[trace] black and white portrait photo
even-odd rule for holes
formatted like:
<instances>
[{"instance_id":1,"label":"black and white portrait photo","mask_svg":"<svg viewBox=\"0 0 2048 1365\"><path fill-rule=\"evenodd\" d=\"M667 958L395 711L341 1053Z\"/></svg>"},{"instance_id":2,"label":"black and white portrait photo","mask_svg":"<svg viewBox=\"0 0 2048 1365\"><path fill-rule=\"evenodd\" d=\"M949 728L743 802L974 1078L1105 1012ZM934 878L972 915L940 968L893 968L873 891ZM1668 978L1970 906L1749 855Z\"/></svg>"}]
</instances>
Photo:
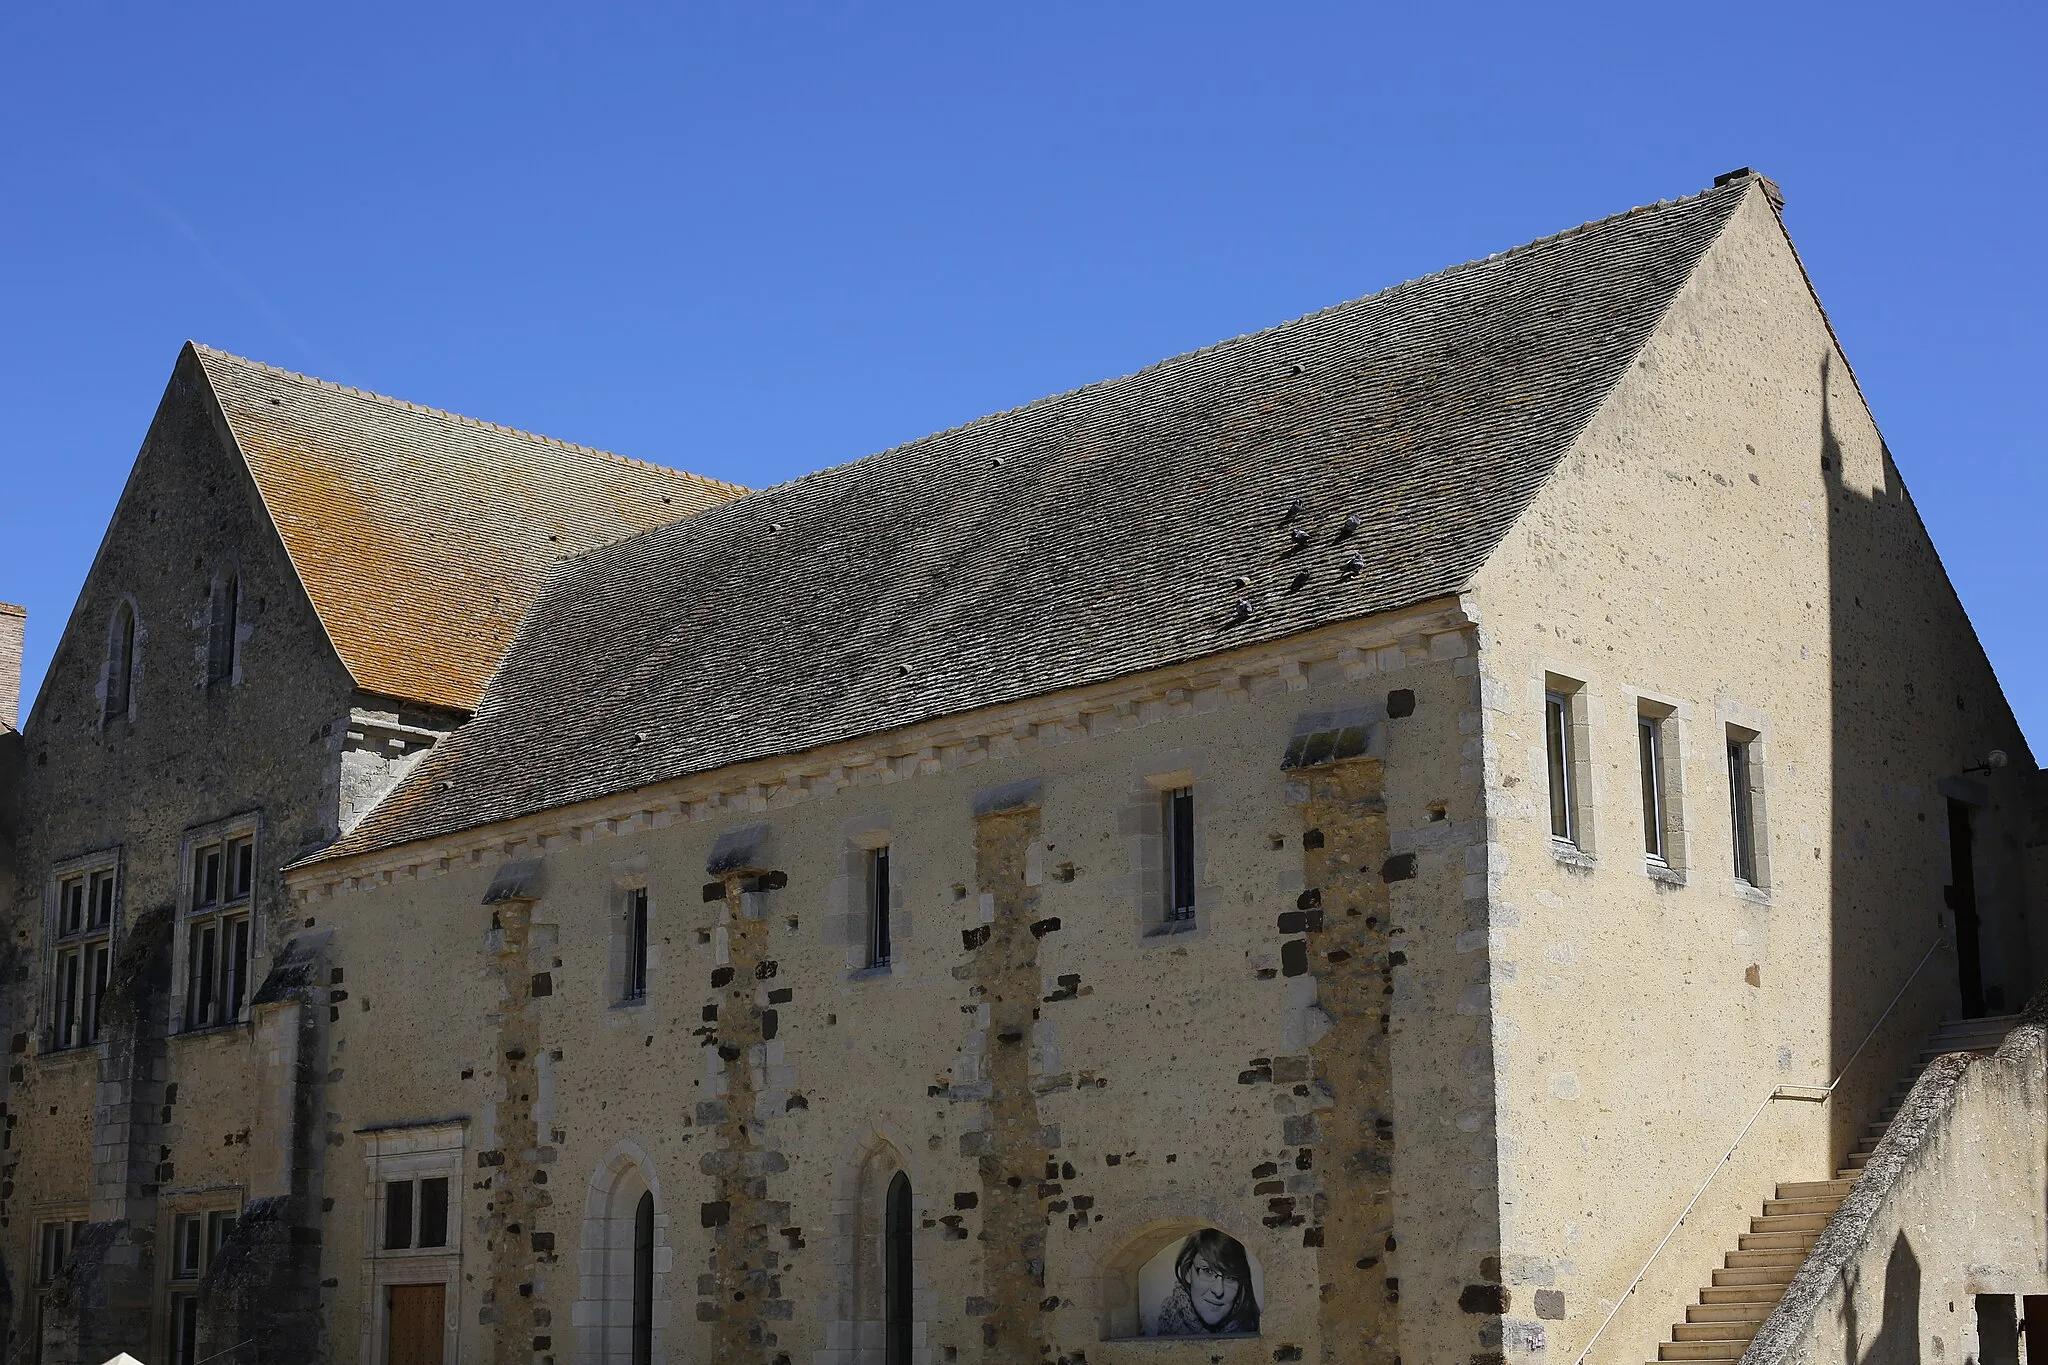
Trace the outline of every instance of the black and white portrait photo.
<instances>
[{"instance_id":1,"label":"black and white portrait photo","mask_svg":"<svg viewBox=\"0 0 2048 1365\"><path fill-rule=\"evenodd\" d=\"M1151 1336L1195 1336L1258 1333L1263 1276L1240 1241L1216 1228L1206 1228L1168 1245L1141 1269L1139 1277L1140 1315L1144 1333Z\"/></svg>"}]
</instances>

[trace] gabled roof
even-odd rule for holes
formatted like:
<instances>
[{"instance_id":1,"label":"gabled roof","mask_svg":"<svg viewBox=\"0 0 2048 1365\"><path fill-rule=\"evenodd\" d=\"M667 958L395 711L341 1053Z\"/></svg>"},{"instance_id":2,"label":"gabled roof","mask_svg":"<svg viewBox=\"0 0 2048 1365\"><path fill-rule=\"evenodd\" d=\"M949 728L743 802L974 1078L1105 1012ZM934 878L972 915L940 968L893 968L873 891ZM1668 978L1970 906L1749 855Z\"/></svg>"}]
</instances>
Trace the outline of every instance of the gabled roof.
<instances>
[{"instance_id":1,"label":"gabled roof","mask_svg":"<svg viewBox=\"0 0 2048 1365\"><path fill-rule=\"evenodd\" d=\"M732 485L298 375L195 344L191 345L302 582L338 654L359 687L369 692L464 711L474 710L548 572L562 557L675 520L745 491Z\"/></svg>"},{"instance_id":2,"label":"gabled roof","mask_svg":"<svg viewBox=\"0 0 2048 1365\"><path fill-rule=\"evenodd\" d=\"M1650 206L720 505L688 520L576 557L556 570L476 715L326 856L338 857L473 827L656 782L1154 668L1457 592L1486 559L1636 356L1688 275L1755 182L1746 176L1690 198Z\"/></svg>"}]
</instances>

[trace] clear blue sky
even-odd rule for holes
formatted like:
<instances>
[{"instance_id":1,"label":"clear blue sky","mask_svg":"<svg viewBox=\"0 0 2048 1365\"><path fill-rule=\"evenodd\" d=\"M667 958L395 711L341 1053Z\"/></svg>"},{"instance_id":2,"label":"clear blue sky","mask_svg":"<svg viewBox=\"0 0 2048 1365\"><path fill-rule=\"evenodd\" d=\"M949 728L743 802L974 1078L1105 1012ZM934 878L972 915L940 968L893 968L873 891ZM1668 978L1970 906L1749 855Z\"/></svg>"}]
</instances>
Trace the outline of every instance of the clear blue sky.
<instances>
[{"instance_id":1,"label":"clear blue sky","mask_svg":"<svg viewBox=\"0 0 2048 1365\"><path fill-rule=\"evenodd\" d=\"M27 689L32 696L184 338L393 395L756 486L1275 322L1753 165L1783 184L1789 222L1939 549L2034 743L2048 750L2048 647L2043 644L2044 169L2048 139L2045 7L2030 5L1213 5L1175 4L569 6L8 4L0 18L0 366L11 402L0 440L0 597L31 608Z\"/></svg>"}]
</instances>

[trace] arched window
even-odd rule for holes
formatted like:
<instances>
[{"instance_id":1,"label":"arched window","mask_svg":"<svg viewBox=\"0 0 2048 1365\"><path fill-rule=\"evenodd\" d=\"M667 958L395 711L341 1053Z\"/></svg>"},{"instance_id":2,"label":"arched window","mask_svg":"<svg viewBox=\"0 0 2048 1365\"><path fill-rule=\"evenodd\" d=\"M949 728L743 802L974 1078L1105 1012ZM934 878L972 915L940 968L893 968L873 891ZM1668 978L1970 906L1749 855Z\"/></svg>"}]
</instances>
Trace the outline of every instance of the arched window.
<instances>
[{"instance_id":1,"label":"arched window","mask_svg":"<svg viewBox=\"0 0 2048 1365\"><path fill-rule=\"evenodd\" d=\"M912 1337L912 1192L908 1176L899 1169L890 1182L886 1202L884 1267L886 1365L910 1365Z\"/></svg>"},{"instance_id":2,"label":"arched window","mask_svg":"<svg viewBox=\"0 0 2048 1365\"><path fill-rule=\"evenodd\" d=\"M654 1200L651 1192L642 1192L637 1204L634 1224L631 1365L652 1365L654 1272Z\"/></svg>"},{"instance_id":3,"label":"arched window","mask_svg":"<svg viewBox=\"0 0 2048 1365\"><path fill-rule=\"evenodd\" d=\"M897 1145L878 1134L858 1150L843 1176L844 1238L840 1245L842 1315L832 1328L853 1346L850 1365L909 1365L919 1313L930 1309L920 1301L913 1241L920 1216L917 1198Z\"/></svg>"},{"instance_id":4,"label":"arched window","mask_svg":"<svg viewBox=\"0 0 2048 1365\"><path fill-rule=\"evenodd\" d=\"M136 620L133 606L124 600L116 608L109 636L105 697L103 716L109 721L127 716L131 707L136 641Z\"/></svg>"},{"instance_id":5,"label":"arched window","mask_svg":"<svg viewBox=\"0 0 2048 1365\"><path fill-rule=\"evenodd\" d=\"M660 1210L661 1191L638 1145L623 1140L591 1176L585 1203L575 1319L578 1365L655 1365L667 1355L667 1280L666 1217Z\"/></svg>"},{"instance_id":6,"label":"arched window","mask_svg":"<svg viewBox=\"0 0 2048 1365\"><path fill-rule=\"evenodd\" d=\"M233 681L237 653L240 598L239 574L230 570L218 584L212 606L208 661L208 682Z\"/></svg>"}]
</instances>

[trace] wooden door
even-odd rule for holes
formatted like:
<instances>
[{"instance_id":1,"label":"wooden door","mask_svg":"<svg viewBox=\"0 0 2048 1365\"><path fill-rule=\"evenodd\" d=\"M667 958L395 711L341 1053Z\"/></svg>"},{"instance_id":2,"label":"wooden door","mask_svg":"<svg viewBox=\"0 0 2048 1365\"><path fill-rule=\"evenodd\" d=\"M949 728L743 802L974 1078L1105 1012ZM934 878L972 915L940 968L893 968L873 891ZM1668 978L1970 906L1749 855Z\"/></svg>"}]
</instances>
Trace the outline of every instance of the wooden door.
<instances>
[{"instance_id":1,"label":"wooden door","mask_svg":"<svg viewBox=\"0 0 2048 1365\"><path fill-rule=\"evenodd\" d=\"M388 1310L387 1365L443 1365L445 1285L438 1284L394 1285L388 1287Z\"/></svg>"}]
</instances>

